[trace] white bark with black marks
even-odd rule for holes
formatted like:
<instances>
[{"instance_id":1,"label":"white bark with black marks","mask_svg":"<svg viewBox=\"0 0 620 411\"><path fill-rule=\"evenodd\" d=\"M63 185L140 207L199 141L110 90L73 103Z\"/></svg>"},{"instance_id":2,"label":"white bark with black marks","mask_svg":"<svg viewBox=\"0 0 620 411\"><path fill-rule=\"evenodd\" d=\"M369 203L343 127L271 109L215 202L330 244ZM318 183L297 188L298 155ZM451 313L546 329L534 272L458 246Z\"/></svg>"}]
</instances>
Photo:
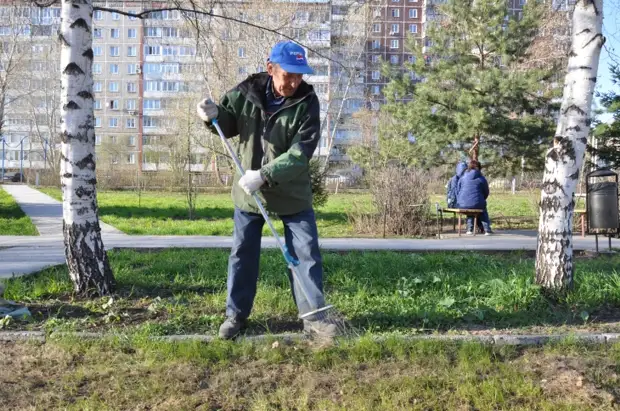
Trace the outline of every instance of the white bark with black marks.
<instances>
[{"instance_id":1,"label":"white bark with black marks","mask_svg":"<svg viewBox=\"0 0 620 411\"><path fill-rule=\"evenodd\" d=\"M570 289L573 284L573 227L574 195L586 149L587 137L589 133L591 120L590 114L601 49L605 40L602 34L603 0L578 0L574 10L572 24L572 43L565 80L561 110L553 146L546 154L545 168L541 198L539 228L536 263L536 282L548 290L563 291Z\"/></svg>"},{"instance_id":2,"label":"white bark with black marks","mask_svg":"<svg viewBox=\"0 0 620 411\"><path fill-rule=\"evenodd\" d=\"M101 237L96 194L95 147L92 64L93 60L92 39L92 0L62 0L62 18L60 31L61 51L61 100L62 126L61 165L60 170L63 195L63 225L66 259L70 275L77 293L81 295L105 295L111 293L115 284Z\"/></svg>"}]
</instances>

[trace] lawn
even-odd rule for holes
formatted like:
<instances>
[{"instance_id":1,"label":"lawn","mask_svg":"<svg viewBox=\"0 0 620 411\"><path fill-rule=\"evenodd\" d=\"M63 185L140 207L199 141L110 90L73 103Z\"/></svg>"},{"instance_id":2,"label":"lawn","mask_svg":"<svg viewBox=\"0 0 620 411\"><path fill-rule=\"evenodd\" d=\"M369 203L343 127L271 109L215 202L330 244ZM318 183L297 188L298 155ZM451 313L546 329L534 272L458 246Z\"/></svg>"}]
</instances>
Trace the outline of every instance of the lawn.
<instances>
[{"instance_id":1,"label":"lawn","mask_svg":"<svg viewBox=\"0 0 620 411\"><path fill-rule=\"evenodd\" d=\"M376 344L367 339L318 350L305 344L236 343L220 342L207 344L150 342L138 337L99 341L55 340L40 346L32 344L4 344L0 353L0 361L5 372L0 373L0 395L5 409L88 410L326 410L413 410L500 410L541 411L562 410L597 411L616 410L620 395L618 376L620 369L620 346L587 347L565 342L536 348L493 347L470 344L453 344L430 342L405 342L395 339Z\"/></svg>"},{"instance_id":2,"label":"lawn","mask_svg":"<svg viewBox=\"0 0 620 411\"><path fill-rule=\"evenodd\" d=\"M143 192L140 199L136 192L128 191L100 191L98 195L100 218L105 222L128 234L137 235L231 235L233 228L233 205L229 194L220 194L202 193L198 195L196 211L197 219L189 221L186 200L184 193ZM360 209L370 210L370 197L365 195L346 194L331 196L326 206L317 211L317 221L320 237L351 237L355 235L348 221L346 210L354 204L359 204ZM59 189L42 187L41 191L61 201L61 193ZM278 220L275 225L279 232L283 234L282 223ZM264 226L264 233L269 234L268 226Z\"/></svg>"},{"instance_id":3,"label":"lawn","mask_svg":"<svg viewBox=\"0 0 620 411\"><path fill-rule=\"evenodd\" d=\"M12 196L8 194L5 190L0 187L0 235L38 235L38 231L31 221L29 217L26 216L18 205L14 200Z\"/></svg>"},{"instance_id":4,"label":"lawn","mask_svg":"<svg viewBox=\"0 0 620 411\"><path fill-rule=\"evenodd\" d=\"M135 191L103 191L98 193L101 220L128 234L137 235L231 235L233 227L232 215L233 207L229 194L199 194L197 202L197 219L189 221L187 217L187 204L183 193L143 192L140 199ZM521 192L515 195L508 193L493 193L489 199L489 212L495 229L532 229L537 227L537 208L538 192ZM330 196L327 205L317 210L317 223L320 237L360 237L352 227L347 216L347 211L369 212L373 210L371 194L340 194ZM435 201L445 206L445 195L432 195L432 212L435 216ZM61 196L60 189L44 188L41 191L59 200ZM279 232L283 232L281 222L277 221L275 225ZM263 233L270 234L266 226Z\"/></svg>"},{"instance_id":5,"label":"lawn","mask_svg":"<svg viewBox=\"0 0 620 411\"><path fill-rule=\"evenodd\" d=\"M352 252L348 253L323 253L327 296L358 333L480 332L485 330L512 328L518 332L558 330L565 328L618 332L620 328L620 256L576 259L576 288L564 300L554 302L545 298L533 281L534 260L523 253L485 255L471 252L447 253ZM34 329L103 330L146 333L152 335L187 333L214 334L224 317L226 274L228 252L224 250L202 250L171 249L158 252L115 251L108 254L118 283L117 293L110 299L79 300L73 297L71 284L65 266L51 268L30 276L6 281L5 298L26 303L34 314L33 322L13 322L4 327L11 329ZM281 255L276 250L263 252L261 263L261 279L248 333L270 333L300 330Z\"/></svg>"}]
</instances>

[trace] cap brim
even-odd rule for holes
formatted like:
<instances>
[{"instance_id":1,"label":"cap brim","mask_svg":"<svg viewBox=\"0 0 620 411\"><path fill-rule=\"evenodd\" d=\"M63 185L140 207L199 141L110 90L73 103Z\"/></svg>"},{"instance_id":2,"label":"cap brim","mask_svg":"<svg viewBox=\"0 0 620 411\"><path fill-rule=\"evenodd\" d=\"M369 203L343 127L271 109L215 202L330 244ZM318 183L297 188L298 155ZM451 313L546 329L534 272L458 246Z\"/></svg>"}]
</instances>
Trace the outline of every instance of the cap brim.
<instances>
[{"instance_id":1,"label":"cap brim","mask_svg":"<svg viewBox=\"0 0 620 411\"><path fill-rule=\"evenodd\" d=\"M280 67L284 70L289 73L298 74L314 74L314 72L312 68L307 65L294 65L288 64L278 63Z\"/></svg>"}]
</instances>

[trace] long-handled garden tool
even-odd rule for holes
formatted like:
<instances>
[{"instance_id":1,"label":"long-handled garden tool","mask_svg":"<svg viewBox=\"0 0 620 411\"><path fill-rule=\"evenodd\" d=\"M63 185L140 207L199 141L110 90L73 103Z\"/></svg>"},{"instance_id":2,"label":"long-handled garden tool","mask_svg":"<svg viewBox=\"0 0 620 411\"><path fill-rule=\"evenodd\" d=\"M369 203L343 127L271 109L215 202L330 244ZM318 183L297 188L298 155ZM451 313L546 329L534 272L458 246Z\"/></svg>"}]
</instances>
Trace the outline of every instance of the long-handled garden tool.
<instances>
[{"instance_id":1,"label":"long-handled garden tool","mask_svg":"<svg viewBox=\"0 0 620 411\"><path fill-rule=\"evenodd\" d=\"M316 286L310 281L302 282L297 268L299 261L292 256L278 234L269 217L261 201L256 192L251 195L256 203L264 219L268 225L285 260L293 276L295 282L303 294L309 305L310 303L310 294L306 288L307 285ZM345 330L344 322L342 318L336 311L332 305L327 305L320 307L311 307L312 310L299 316L300 319L308 319L324 321L328 321L336 325L340 334L343 334ZM239 173L243 176L245 171L228 140L224 135L218 123L217 119L211 121L211 123L217 131L223 144L234 162Z\"/></svg>"}]
</instances>

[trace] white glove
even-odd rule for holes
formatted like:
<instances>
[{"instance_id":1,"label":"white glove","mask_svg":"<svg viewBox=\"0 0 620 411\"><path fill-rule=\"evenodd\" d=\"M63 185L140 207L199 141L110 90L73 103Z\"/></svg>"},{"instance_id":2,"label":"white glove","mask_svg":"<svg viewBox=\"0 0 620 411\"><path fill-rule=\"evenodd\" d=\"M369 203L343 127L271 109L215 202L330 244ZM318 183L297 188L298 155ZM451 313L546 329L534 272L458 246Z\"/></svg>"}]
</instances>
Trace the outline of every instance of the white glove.
<instances>
[{"instance_id":1,"label":"white glove","mask_svg":"<svg viewBox=\"0 0 620 411\"><path fill-rule=\"evenodd\" d=\"M241 188L249 195L251 195L261 187L265 183L260 173L260 170L246 170L245 174L241 177L238 183Z\"/></svg>"},{"instance_id":2,"label":"white glove","mask_svg":"<svg viewBox=\"0 0 620 411\"><path fill-rule=\"evenodd\" d=\"M197 104L197 111L198 115L202 120L206 122L210 122L215 119L217 119L219 113L217 105L209 99L204 99Z\"/></svg>"}]
</instances>

